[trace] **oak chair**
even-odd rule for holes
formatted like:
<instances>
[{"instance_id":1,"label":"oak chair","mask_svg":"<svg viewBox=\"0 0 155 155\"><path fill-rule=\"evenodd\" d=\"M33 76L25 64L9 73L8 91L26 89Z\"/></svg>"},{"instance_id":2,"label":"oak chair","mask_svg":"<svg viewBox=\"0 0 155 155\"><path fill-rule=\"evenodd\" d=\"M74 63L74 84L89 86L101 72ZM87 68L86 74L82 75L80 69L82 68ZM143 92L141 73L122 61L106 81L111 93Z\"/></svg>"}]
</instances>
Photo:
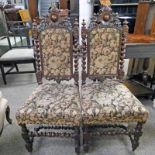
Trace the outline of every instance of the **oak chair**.
<instances>
[{"instance_id":1,"label":"oak chair","mask_svg":"<svg viewBox=\"0 0 155 155\"><path fill-rule=\"evenodd\" d=\"M34 137L62 137L71 138L75 139L75 151L78 155L80 151L80 132L81 114L79 93L78 82L78 40L79 36L78 23L76 19L73 28L70 23L69 19L59 20L59 16L57 10L52 10L48 17L45 18L35 19L33 23L33 32L34 48L36 60L36 66L37 70L36 75L39 86L36 89L21 108L17 111L16 115L17 123L21 126L22 130L22 137L24 138L26 145L26 149L30 152L32 152L32 146ZM72 79L74 79L74 83L75 84L66 82ZM47 82L42 82L43 77ZM29 124L33 129L29 129ZM66 81L65 83L61 81Z\"/></svg>"},{"instance_id":2,"label":"oak chair","mask_svg":"<svg viewBox=\"0 0 155 155\"><path fill-rule=\"evenodd\" d=\"M84 150L88 152L89 146L89 142L92 136L115 135L129 135L131 142L133 151L138 147L139 143L139 139L142 134L142 126L146 121L148 116L148 112L138 99L122 84L124 73L123 68L125 53L125 44L127 37L128 30L127 21L124 22L122 27L119 20L118 15L112 12L111 8L107 6L103 6L100 15L93 17L90 24L88 28L83 20L82 27L82 69L82 84L81 93L82 119L84 138L83 142ZM132 127L131 128L130 123L137 124L136 126Z\"/></svg>"}]
</instances>

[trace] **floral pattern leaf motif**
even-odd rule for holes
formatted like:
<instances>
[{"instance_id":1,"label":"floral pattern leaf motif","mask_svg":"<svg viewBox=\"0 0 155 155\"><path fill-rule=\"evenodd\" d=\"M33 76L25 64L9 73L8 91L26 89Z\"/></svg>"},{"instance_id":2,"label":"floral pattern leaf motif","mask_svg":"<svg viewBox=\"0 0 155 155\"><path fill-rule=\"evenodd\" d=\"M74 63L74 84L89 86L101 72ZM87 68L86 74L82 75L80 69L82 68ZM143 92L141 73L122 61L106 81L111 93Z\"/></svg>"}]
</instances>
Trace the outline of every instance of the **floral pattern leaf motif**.
<instances>
[{"instance_id":1,"label":"floral pattern leaf motif","mask_svg":"<svg viewBox=\"0 0 155 155\"><path fill-rule=\"evenodd\" d=\"M139 121L140 122L144 122L147 120L148 116L148 112L138 99L121 83L117 81L109 79L107 79L102 83L92 83L82 86L82 111L83 123L86 124L93 124L114 123L122 123L135 122Z\"/></svg>"},{"instance_id":2,"label":"floral pattern leaf motif","mask_svg":"<svg viewBox=\"0 0 155 155\"><path fill-rule=\"evenodd\" d=\"M43 67L44 75L46 78L55 76L59 77L60 76L71 76L71 62L70 58L71 58L70 52L71 44L71 35L69 31L67 29L63 28L50 28L41 32L41 45L43 61Z\"/></svg>"},{"instance_id":3,"label":"floral pattern leaf motif","mask_svg":"<svg viewBox=\"0 0 155 155\"><path fill-rule=\"evenodd\" d=\"M75 126L80 124L81 115L80 110L80 101L79 96L78 87L70 84L59 84L48 82L48 83L40 85L32 94L21 108L17 111L16 116L16 117L18 124L22 123L27 124L41 124L60 125L75 125Z\"/></svg>"},{"instance_id":4,"label":"floral pattern leaf motif","mask_svg":"<svg viewBox=\"0 0 155 155\"><path fill-rule=\"evenodd\" d=\"M91 30L89 35L90 39L90 74L93 75L99 74L100 75L116 75L117 73L120 48L120 34L121 36L120 30L113 28L96 28L92 30Z\"/></svg>"}]
</instances>

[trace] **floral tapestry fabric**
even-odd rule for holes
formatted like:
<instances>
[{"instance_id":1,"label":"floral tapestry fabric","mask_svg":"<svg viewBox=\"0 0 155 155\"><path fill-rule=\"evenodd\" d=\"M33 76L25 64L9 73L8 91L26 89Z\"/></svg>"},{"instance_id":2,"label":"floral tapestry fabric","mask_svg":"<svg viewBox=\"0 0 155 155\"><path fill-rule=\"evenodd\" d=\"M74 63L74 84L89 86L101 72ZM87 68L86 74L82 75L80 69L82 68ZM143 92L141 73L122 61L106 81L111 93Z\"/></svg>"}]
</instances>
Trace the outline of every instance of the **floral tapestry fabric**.
<instances>
[{"instance_id":1,"label":"floral tapestry fabric","mask_svg":"<svg viewBox=\"0 0 155 155\"><path fill-rule=\"evenodd\" d=\"M40 85L32 94L23 106L17 111L16 116L17 122L20 124L41 124L60 125L73 125L75 126L80 124L81 111L80 110L80 102L78 88L77 86L69 85L65 84L45 83L47 84Z\"/></svg>"},{"instance_id":2,"label":"floral tapestry fabric","mask_svg":"<svg viewBox=\"0 0 155 155\"><path fill-rule=\"evenodd\" d=\"M89 35L90 41L89 39L90 53L90 62L89 71L90 75L116 75L117 73L118 64L119 60L120 44L120 35L121 35L120 31L114 28L96 28L92 30L91 30Z\"/></svg>"},{"instance_id":3,"label":"floral tapestry fabric","mask_svg":"<svg viewBox=\"0 0 155 155\"><path fill-rule=\"evenodd\" d=\"M142 122L146 121L148 116L148 112L138 99L122 84L117 81L107 79L102 83L93 83L82 86L82 113L83 123L86 124L94 124L113 123L117 123L134 122L138 121Z\"/></svg>"},{"instance_id":4,"label":"floral tapestry fabric","mask_svg":"<svg viewBox=\"0 0 155 155\"><path fill-rule=\"evenodd\" d=\"M41 32L41 46L43 62L43 66L44 76L48 78L48 77L59 76L71 76L71 57L70 53L71 43L71 35L69 31L67 29L63 28L49 28L51 29L47 29Z\"/></svg>"}]
</instances>

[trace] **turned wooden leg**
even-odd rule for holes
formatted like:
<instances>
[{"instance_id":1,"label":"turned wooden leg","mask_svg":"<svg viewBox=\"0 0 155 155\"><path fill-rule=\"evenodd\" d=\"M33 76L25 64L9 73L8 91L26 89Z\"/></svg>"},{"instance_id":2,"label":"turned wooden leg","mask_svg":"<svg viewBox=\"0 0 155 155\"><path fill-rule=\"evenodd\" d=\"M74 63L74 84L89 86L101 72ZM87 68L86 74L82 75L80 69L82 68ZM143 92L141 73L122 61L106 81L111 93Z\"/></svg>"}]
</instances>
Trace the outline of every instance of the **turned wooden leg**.
<instances>
[{"instance_id":1,"label":"turned wooden leg","mask_svg":"<svg viewBox=\"0 0 155 155\"><path fill-rule=\"evenodd\" d=\"M80 129L81 128L77 127L75 129L75 137L74 135L75 143L75 151L77 155L81 154L80 153Z\"/></svg>"},{"instance_id":2,"label":"turned wooden leg","mask_svg":"<svg viewBox=\"0 0 155 155\"><path fill-rule=\"evenodd\" d=\"M25 146L28 151L28 152L32 152L33 148L32 143L33 145L33 136L31 139L29 135L28 136L29 131L26 126L25 124L20 124L20 125L22 129L22 136L25 141L26 145L25 143Z\"/></svg>"},{"instance_id":3,"label":"turned wooden leg","mask_svg":"<svg viewBox=\"0 0 155 155\"><path fill-rule=\"evenodd\" d=\"M139 140L142 135L142 129L144 122L138 122L134 130L134 132L131 136L130 134L130 138L132 146L132 150L135 151L139 145Z\"/></svg>"},{"instance_id":4,"label":"turned wooden leg","mask_svg":"<svg viewBox=\"0 0 155 155\"><path fill-rule=\"evenodd\" d=\"M10 119L10 108L11 107L7 106L6 111L6 119L10 125L11 123L12 125L12 119Z\"/></svg>"},{"instance_id":5,"label":"turned wooden leg","mask_svg":"<svg viewBox=\"0 0 155 155\"><path fill-rule=\"evenodd\" d=\"M83 130L83 149L85 153L88 153L89 149L89 143L90 137L89 132L87 127L85 126Z\"/></svg>"}]
</instances>

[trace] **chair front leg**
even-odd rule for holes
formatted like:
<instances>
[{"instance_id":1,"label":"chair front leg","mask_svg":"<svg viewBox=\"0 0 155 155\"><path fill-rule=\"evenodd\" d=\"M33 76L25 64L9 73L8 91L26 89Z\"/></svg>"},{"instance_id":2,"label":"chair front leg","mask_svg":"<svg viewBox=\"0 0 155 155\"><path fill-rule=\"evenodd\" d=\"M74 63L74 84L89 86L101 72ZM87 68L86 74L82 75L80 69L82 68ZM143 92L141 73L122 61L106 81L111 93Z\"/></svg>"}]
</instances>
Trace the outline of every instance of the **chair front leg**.
<instances>
[{"instance_id":1,"label":"chair front leg","mask_svg":"<svg viewBox=\"0 0 155 155\"><path fill-rule=\"evenodd\" d=\"M27 134L29 134L29 130L27 128L25 124L20 124L20 125L22 129L22 136L25 141L26 145L25 143L25 146L28 151L28 152L32 152L33 148L33 136L31 139L30 136Z\"/></svg>"},{"instance_id":2,"label":"chair front leg","mask_svg":"<svg viewBox=\"0 0 155 155\"><path fill-rule=\"evenodd\" d=\"M75 133L74 137L75 141L75 151L77 155L81 154L80 153L80 128L79 127L75 127Z\"/></svg>"},{"instance_id":3,"label":"chair front leg","mask_svg":"<svg viewBox=\"0 0 155 155\"><path fill-rule=\"evenodd\" d=\"M131 134L129 135L131 142L132 146L132 150L135 151L139 145L139 140L142 135L143 131L142 133L142 129L144 122L138 122L136 126L132 135Z\"/></svg>"},{"instance_id":4,"label":"chair front leg","mask_svg":"<svg viewBox=\"0 0 155 155\"><path fill-rule=\"evenodd\" d=\"M3 64L1 65L0 66L1 71L2 75L3 81L5 85L7 84L6 79L6 75L4 69L4 65Z\"/></svg>"},{"instance_id":5,"label":"chair front leg","mask_svg":"<svg viewBox=\"0 0 155 155\"><path fill-rule=\"evenodd\" d=\"M83 149L85 153L88 153L89 151L89 144L90 136L89 132L88 127L84 126L83 131Z\"/></svg>"}]
</instances>

